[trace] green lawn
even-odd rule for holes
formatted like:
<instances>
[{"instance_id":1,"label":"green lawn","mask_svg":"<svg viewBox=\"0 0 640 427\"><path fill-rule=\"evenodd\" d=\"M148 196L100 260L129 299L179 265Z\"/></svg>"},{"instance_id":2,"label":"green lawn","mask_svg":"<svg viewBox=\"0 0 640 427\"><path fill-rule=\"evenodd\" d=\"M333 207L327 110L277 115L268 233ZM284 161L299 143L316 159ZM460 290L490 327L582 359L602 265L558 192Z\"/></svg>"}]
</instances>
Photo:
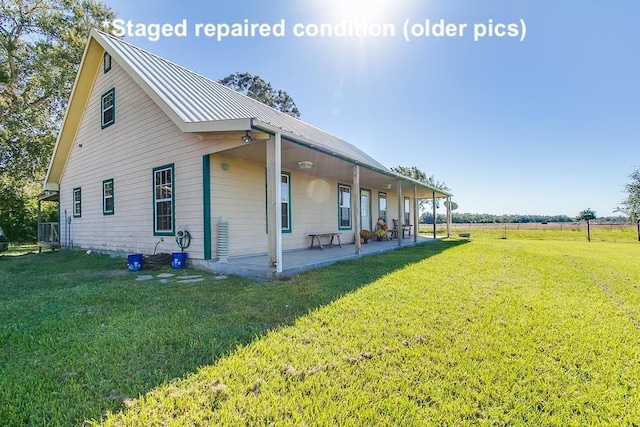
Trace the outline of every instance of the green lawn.
<instances>
[{"instance_id":1,"label":"green lawn","mask_svg":"<svg viewBox=\"0 0 640 427\"><path fill-rule=\"evenodd\" d=\"M467 241L444 241L344 263L304 274L289 282L259 283L237 278L184 284L134 281L136 275L123 270L123 261L75 252L0 258L0 417L7 425L71 425L90 418L108 425L638 425L640 417L640 243L474 239Z\"/></svg>"}]
</instances>

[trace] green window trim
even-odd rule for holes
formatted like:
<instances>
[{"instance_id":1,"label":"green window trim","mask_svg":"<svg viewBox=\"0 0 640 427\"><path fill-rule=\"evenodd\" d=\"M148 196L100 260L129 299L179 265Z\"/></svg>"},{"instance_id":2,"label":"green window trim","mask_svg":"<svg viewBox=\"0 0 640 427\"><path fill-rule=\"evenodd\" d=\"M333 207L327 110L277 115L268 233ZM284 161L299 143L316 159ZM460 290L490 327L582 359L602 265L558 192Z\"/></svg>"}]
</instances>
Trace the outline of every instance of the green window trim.
<instances>
[{"instance_id":1,"label":"green window trim","mask_svg":"<svg viewBox=\"0 0 640 427\"><path fill-rule=\"evenodd\" d=\"M107 52L105 52L103 56L103 72L106 73L111 70L112 63L112 59L111 55Z\"/></svg>"},{"instance_id":2,"label":"green window trim","mask_svg":"<svg viewBox=\"0 0 640 427\"><path fill-rule=\"evenodd\" d=\"M387 193L383 192L379 192L378 195L378 218L383 218L387 223Z\"/></svg>"},{"instance_id":3,"label":"green window trim","mask_svg":"<svg viewBox=\"0 0 640 427\"><path fill-rule=\"evenodd\" d=\"M74 218L80 218L81 216L81 188L79 187L73 189L72 204L73 208L72 209Z\"/></svg>"},{"instance_id":4,"label":"green window trim","mask_svg":"<svg viewBox=\"0 0 640 427\"><path fill-rule=\"evenodd\" d=\"M291 203L291 174L287 172L281 172L281 195L282 216L281 229L283 233L292 233ZM285 188L282 188L286 183L286 190L284 192ZM285 226L285 220L287 223ZM285 197L285 192L286 194L286 200Z\"/></svg>"},{"instance_id":5,"label":"green window trim","mask_svg":"<svg viewBox=\"0 0 640 427\"><path fill-rule=\"evenodd\" d=\"M337 202L338 208L338 230L351 230L352 228L351 212L352 208L351 191L351 186L343 184L338 184L338 198ZM345 200L345 194L348 194L347 199L349 201Z\"/></svg>"},{"instance_id":6,"label":"green window trim","mask_svg":"<svg viewBox=\"0 0 640 427\"><path fill-rule=\"evenodd\" d=\"M281 203L282 209L284 209L286 204L286 212L283 210L282 213L281 233L291 233L292 231L291 186L291 173L282 171L280 183L281 185ZM268 198L267 189L267 173L265 168L265 219L266 223L265 226L266 234L268 234L268 218L269 212L267 198ZM286 178L287 182L286 201L284 196L285 192L282 191L283 178ZM288 218L288 226L285 226L285 218Z\"/></svg>"},{"instance_id":7,"label":"green window trim","mask_svg":"<svg viewBox=\"0 0 640 427\"><path fill-rule=\"evenodd\" d=\"M104 93L101 97L100 112L101 110L101 128L103 129L115 123L115 88L111 88L111 89Z\"/></svg>"},{"instance_id":8,"label":"green window trim","mask_svg":"<svg viewBox=\"0 0 640 427\"><path fill-rule=\"evenodd\" d=\"M175 229L175 187L174 164L161 166L153 169L152 179L153 189L153 232L154 236L170 236L174 235Z\"/></svg>"},{"instance_id":9,"label":"green window trim","mask_svg":"<svg viewBox=\"0 0 640 427\"><path fill-rule=\"evenodd\" d=\"M103 181L103 215L115 215L115 203L114 197L115 199L114 188L114 179L108 179Z\"/></svg>"}]
</instances>

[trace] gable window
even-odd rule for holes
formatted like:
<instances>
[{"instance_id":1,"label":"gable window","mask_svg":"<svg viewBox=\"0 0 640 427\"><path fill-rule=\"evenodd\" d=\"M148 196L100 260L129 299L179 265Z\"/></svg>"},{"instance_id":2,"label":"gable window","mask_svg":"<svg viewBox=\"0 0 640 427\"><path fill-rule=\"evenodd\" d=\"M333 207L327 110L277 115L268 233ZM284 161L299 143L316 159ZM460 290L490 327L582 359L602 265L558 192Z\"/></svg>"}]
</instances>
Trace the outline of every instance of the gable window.
<instances>
[{"instance_id":1,"label":"gable window","mask_svg":"<svg viewBox=\"0 0 640 427\"><path fill-rule=\"evenodd\" d=\"M386 223L387 219L387 194L380 191L379 196L379 215L378 213L379 218L383 218Z\"/></svg>"},{"instance_id":2,"label":"gable window","mask_svg":"<svg viewBox=\"0 0 640 427\"><path fill-rule=\"evenodd\" d=\"M291 206L290 202L291 196L290 173L281 173L281 206L282 228L282 232L291 232Z\"/></svg>"},{"instance_id":3,"label":"gable window","mask_svg":"<svg viewBox=\"0 0 640 427\"><path fill-rule=\"evenodd\" d=\"M403 225L409 225L411 221L410 220L410 199L408 198L404 198L404 221Z\"/></svg>"},{"instance_id":4,"label":"gable window","mask_svg":"<svg viewBox=\"0 0 640 427\"><path fill-rule=\"evenodd\" d=\"M77 188L73 189L73 217L77 218L81 217L81 188Z\"/></svg>"},{"instance_id":5,"label":"gable window","mask_svg":"<svg viewBox=\"0 0 640 427\"><path fill-rule=\"evenodd\" d=\"M339 229L351 229L351 188L346 185L338 185L338 221Z\"/></svg>"},{"instance_id":6,"label":"gable window","mask_svg":"<svg viewBox=\"0 0 640 427\"><path fill-rule=\"evenodd\" d=\"M103 129L111 125L115 122L115 88L112 88L101 96L101 126Z\"/></svg>"},{"instance_id":7,"label":"gable window","mask_svg":"<svg viewBox=\"0 0 640 427\"><path fill-rule=\"evenodd\" d=\"M153 169L153 177L154 183L153 190L154 226L154 235L172 235L174 231L174 202L175 198L174 189L174 165L168 165Z\"/></svg>"},{"instance_id":8,"label":"gable window","mask_svg":"<svg viewBox=\"0 0 640 427\"><path fill-rule=\"evenodd\" d=\"M113 179L110 179L103 181L103 215L113 215L115 211L114 210L114 186Z\"/></svg>"},{"instance_id":9,"label":"gable window","mask_svg":"<svg viewBox=\"0 0 640 427\"><path fill-rule=\"evenodd\" d=\"M110 54L106 52L105 51L103 58L103 69L104 73L106 73L111 70L111 65L112 59Z\"/></svg>"}]
</instances>

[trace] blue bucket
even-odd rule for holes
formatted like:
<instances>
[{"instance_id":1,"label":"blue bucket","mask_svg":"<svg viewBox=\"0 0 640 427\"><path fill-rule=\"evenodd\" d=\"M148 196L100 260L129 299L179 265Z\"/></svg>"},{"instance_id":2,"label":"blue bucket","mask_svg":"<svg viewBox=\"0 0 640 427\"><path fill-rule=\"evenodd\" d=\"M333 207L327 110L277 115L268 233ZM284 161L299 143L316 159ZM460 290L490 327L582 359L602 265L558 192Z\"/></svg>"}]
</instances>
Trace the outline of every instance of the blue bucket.
<instances>
[{"instance_id":1,"label":"blue bucket","mask_svg":"<svg viewBox=\"0 0 640 427\"><path fill-rule=\"evenodd\" d=\"M128 269L133 272L142 270L143 266L143 254L131 254L133 255L128 255Z\"/></svg>"},{"instance_id":2,"label":"blue bucket","mask_svg":"<svg viewBox=\"0 0 640 427\"><path fill-rule=\"evenodd\" d=\"M171 267L174 269L180 269L184 268L186 264L187 254L188 253L182 252L173 252L172 255Z\"/></svg>"}]
</instances>

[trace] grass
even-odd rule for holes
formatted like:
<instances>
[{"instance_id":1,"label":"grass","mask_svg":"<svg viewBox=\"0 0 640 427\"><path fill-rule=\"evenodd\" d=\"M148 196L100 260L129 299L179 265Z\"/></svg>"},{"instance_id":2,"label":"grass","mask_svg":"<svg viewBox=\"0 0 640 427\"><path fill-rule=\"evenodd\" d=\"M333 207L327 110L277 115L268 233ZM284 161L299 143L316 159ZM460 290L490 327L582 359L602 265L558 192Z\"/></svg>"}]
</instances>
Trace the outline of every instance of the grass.
<instances>
[{"instance_id":1,"label":"grass","mask_svg":"<svg viewBox=\"0 0 640 427\"><path fill-rule=\"evenodd\" d=\"M74 253L63 253L0 259L0 340L10 351L0 352L0 417L8 425L34 424L73 425L89 418L106 425L606 425L638 425L640 413L640 245L631 243L474 238L469 241L446 241L349 262L307 273L290 282L257 283L237 278L186 284L133 281L132 275L118 269L122 261Z\"/></svg>"}]
</instances>

